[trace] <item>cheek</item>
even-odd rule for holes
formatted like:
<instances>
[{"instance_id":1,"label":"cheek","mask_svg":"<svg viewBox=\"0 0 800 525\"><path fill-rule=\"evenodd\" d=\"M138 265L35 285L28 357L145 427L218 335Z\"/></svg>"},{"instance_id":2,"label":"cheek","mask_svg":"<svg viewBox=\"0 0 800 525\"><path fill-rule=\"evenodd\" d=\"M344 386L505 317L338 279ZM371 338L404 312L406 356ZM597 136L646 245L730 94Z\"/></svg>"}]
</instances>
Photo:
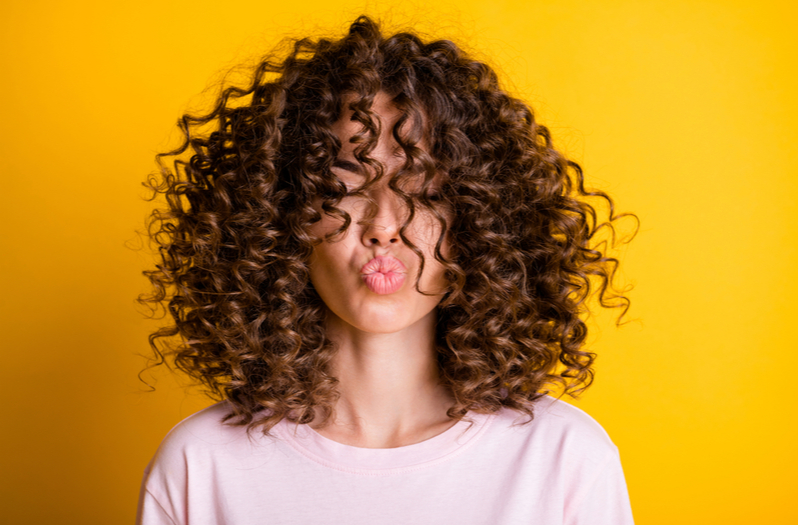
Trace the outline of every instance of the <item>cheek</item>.
<instances>
[{"instance_id":1,"label":"cheek","mask_svg":"<svg viewBox=\"0 0 800 525\"><path fill-rule=\"evenodd\" d=\"M311 201L311 205L320 215L321 219L308 228L309 233L318 237L322 238L325 234L337 231L344 223L345 218L325 213L322 209L322 199L315 199ZM345 197L334 207L351 218L351 224L350 229L352 229L366 208L366 203L360 203L351 197ZM350 234L349 230L343 233Z\"/></svg>"},{"instance_id":2,"label":"cheek","mask_svg":"<svg viewBox=\"0 0 800 525\"><path fill-rule=\"evenodd\" d=\"M435 259L436 246L442 231L442 226L437 218L431 214L427 214L421 218L416 229L416 236L419 242L425 246L419 246L426 254L433 258L436 264L440 264ZM449 255L451 242L449 233L446 233L442 239L442 243L440 247L440 251L443 257L447 258ZM445 219L449 225L451 220L447 215Z\"/></svg>"},{"instance_id":3,"label":"cheek","mask_svg":"<svg viewBox=\"0 0 800 525\"><path fill-rule=\"evenodd\" d=\"M328 241L324 240L325 235L337 231L342 224L342 220L328 216L323 216L323 219L312 226L309 232L321 241L314 247L309 263L311 279L315 287L321 292L321 288L331 291L339 291L352 285L354 258L358 250L358 239L353 236L354 230L352 226L342 234L334 236Z\"/></svg>"},{"instance_id":4,"label":"cheek","mask_svg":"<svg viewBox=\"0 0 800 525\"><path fill-rule=\"evenodd\" d=\"M312 205L316 211L320 214L321 219L309 226L308 233L324 242L324 236L329 233L334 232L343 224L343 220L331 215L324 213L322 209L321 199L312 201ZM344 211L349 211L339 204L338 208Z\"/></svg>"},{"instance_id":5,"label":"cheek","mask_svg":"<svg viewBox=\"0 0 800 525\"><path fill-rule=\"evenodd\" d=\"M309 273L311 282L320 297L327 306L334 309L342 297L347 296L347 291L353 284L347 274L346 263L346 254L337 249L342 243L328 243L324 242L315 248L309 263Z\"/></svg>"},{"instance_id":6,"label":"cheek","mask_svg":"<svg viewBox=\"0 0 800 525\"><path fill-rule=\"evenodd\" d=\"M430 216L424 221L420 220L413 241L423 252L425 256L425 266L421 280L421 290L438 293L446 289L448 283L445 277L445 266L436 259L436 247L442 228L435 216ZM449 259L451 242L449 233L443 237L440 252L445 259Z\"/></svg>"}]
</instances>

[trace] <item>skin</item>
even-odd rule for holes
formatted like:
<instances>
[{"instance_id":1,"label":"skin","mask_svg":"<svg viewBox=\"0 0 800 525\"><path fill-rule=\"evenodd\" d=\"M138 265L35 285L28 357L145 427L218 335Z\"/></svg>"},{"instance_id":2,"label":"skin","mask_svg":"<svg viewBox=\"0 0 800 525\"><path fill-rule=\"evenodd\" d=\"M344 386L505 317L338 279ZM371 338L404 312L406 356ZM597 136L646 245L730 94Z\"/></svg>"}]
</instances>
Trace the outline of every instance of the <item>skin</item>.
<instances>
[{"instance_id":1,"label":"skin","mask_svg":"<svg viewBox=\"0 0 800 525\"><path fill-rule=\"evenodd\" d=\"M425 254L426 264L420 279L420 290L436 295L426 296L413 289L421 261L400 238L399 231L408 214L405 204L388 186L388 178L403 165L404 157L397 154L399 146L390 131L401 114L385 93L378 93L372 109L381 122L381 132L376 149L369 156L382 163L385 171L384 177L367 191L378 205L378 214L369 223L362 220L367 210L366 202L361 197L346 197L338 207L351 214L353 221L344 235L318 245L310 262L311 281L327 307L326 330L338 348L331 371L339 380L340 395L329 423L323 426L315 420L311 427L325 437L348 445L369 448L392 448L417 443L438 435L453 425L446 412L453 402L451 395L440 384L434 343L437 306L443 297L446 284L443 266L435 260L434 251L441 227L431 214L418 211L404 235ZM360 268L379 254L393 256L404 263L408 271L402 287L396 293L381 295L370 291L361 278ZM352 190L364 182L366 166L360 165L353 154L355 147L348 139L360 130L360 123L349 120L353 111L347 110L333 128L343 146L332 171ZM313 226L312 234L321 236L338 228L342 221L322 212L319 200L315 204L324 218Z\"/></svg>"}]
</instances>

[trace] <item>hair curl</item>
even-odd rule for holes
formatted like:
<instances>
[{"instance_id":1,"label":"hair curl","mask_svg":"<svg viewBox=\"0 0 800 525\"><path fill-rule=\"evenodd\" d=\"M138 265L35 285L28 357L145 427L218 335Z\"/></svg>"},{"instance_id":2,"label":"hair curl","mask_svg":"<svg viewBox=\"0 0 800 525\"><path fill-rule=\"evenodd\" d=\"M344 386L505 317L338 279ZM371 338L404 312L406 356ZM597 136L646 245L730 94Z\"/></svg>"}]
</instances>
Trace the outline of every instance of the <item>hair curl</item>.
<instances>
[{"instance_id":1,"label":"hair curl","mask_svg":"<svg viewBox=\"0 0 800 525\"><path fill-rule=\"evenodd\" d=\"M441 380L456 399L447 416L459 420L470 410L486 413L509 407L533 417L532 402L556 386L573 396L592 384L595 355L585 350L587 300L595 291L600 306L628 311L629 300L611 285L619 262L607 254L608 243L598 241L602 228L614 235L615 212L612 200L602 191L586 191L581 168L554 149L548 129L535 121L531 107L503 92L491 67L470 58L450 40L426 42L406 31L385 38L377 23L362 15L340 41L299 39L285 59L268 56L260 62L248 88L225 87L209 115L185 115L178 121L185 138L180 148L157 156L161 175L152 175L144 185L166 197L167 208L152 212L148 230L159 250L160 264L145 273L154 288L139 301L166 307L174 322L150 334L150 344L160 364L172 356L177 367L208 388L211 394L231 401L230 423L269 431L282 417L302 424L314 421L314 406L323 407L326 421L338 395L329 364L336 351L323 328L325 306L310 283L308 261L318 240L308 233L310 225L322 218L310 201L322 195L324 211L343 218L341 232L350 225L350 217L336 206L347 192L329 169L342 145L330 128L341 114L345 97L365 132L358 137L357 159L380 169L369 156L377 132L370 105L379 90L388 93L403 115L393 131L406 156L406 164L393 179L424 172L426 188L437 172L443 175L441 202L453 212L450 219L424 194L407 194L394 182L389 186L406 200L412 217L417 206L433 212L443 228L434 256L444 267L450 290L438 307L436 343ZM597 197L608 206L608 219L602 222L587 197ZM417 147L424 115L429 154ZM445 233L454 239L448 259L440 251ZM398 132L408 118L415 124L410 135ZM425 258L403 235L408 219L399 234L418 256ZM199 129L209 124L215 131L205 134ZM164 165L165 158L173 158L172 169Z\"/></svg>"}]
</instances>

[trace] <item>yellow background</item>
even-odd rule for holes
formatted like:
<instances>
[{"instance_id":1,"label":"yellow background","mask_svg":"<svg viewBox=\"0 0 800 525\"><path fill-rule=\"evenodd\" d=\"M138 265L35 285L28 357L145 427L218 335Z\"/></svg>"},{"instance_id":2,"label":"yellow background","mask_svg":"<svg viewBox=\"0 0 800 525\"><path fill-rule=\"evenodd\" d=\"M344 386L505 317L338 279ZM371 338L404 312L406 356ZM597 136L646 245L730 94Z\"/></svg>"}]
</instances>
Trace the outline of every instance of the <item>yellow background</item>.
<instances>
[{"instance_id":1,"label":"yellow background","mask_svg":"<svg viewBox=\"0 0 800 525\"><path fill-rule=\"evenodd\" d=\"M178 2L57 2L6 0L0 12L2 121L0 125L2 325L2 422L0 426L0 522L18 524L107 524L133 521L141 473L165 433L179 420L209 403L197 393L183 394L179 382L161 369L148 376L157 381L156 393L146 393L137 379L154 322L141 318L133 299L148 287L140 272L151 264L147 250L135 250L148 208L140 182L154 169L153 154L176 144L175 121L184 110L205 104L201 92L228 68L268 50L283 36L323 30L339 34L362 11L460 41L503 70L508 88L533 103L540 120L553 130L558 144L584 166L591 184L612 193L621 209L637 212L643 224L638 239L624 251L624 277L635 285L631 323L617 330L607 314L596 318L590 347L599 354L597 382L577 404L602 423L620 448L637 524L796 524L797 464L796 350L797 10L795 2L709 1L575 1L375 3L182 0Z\"/></svg>"}]
</instances>

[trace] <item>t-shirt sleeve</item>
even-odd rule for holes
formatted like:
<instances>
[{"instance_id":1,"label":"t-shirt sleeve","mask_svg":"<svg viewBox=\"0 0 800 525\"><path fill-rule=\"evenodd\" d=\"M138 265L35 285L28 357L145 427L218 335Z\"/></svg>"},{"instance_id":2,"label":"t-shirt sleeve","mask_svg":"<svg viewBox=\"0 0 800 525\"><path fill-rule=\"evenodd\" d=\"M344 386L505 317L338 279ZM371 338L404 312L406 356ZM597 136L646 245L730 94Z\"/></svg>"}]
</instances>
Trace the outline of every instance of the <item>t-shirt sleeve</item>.
<instances>
[{"instance_id":1,"label":"t-shirt sleeve","mask_svg":"<svg viewBox=\"0 0 800 525\"><path fill-rule=\"evenodd\" d=\"M607 453L604 460L600 462L599 467L591 476L587 477L587 482L567 506L565 510L565 525L634 525L626 483L618 453L616 449Z\"/></svg>"},{"instance_id":2,"label":"t-shirt sleeve","mask_svg":"<svg viewBox=\"0 0 800 525\"><path fill-rule=\"evenodd\" d=\"M177 525L176 521L170 516L158 501L146 488L142 487L140 494L137 515L136 525Z\"/></svg>"},{"instance_id":3,"label":"t-shirt sleeve","mask_svg":"<svg viewBox=\"0 0 800 525\"><path fill-rule=\"evenodd\" d=\"M154 495L147 489L147 484L152 467L152 462L145 470L140 490L139 497L136 520L136 525L177 525L177 521L172 517Z\"/></svg>"}]
</instances>

